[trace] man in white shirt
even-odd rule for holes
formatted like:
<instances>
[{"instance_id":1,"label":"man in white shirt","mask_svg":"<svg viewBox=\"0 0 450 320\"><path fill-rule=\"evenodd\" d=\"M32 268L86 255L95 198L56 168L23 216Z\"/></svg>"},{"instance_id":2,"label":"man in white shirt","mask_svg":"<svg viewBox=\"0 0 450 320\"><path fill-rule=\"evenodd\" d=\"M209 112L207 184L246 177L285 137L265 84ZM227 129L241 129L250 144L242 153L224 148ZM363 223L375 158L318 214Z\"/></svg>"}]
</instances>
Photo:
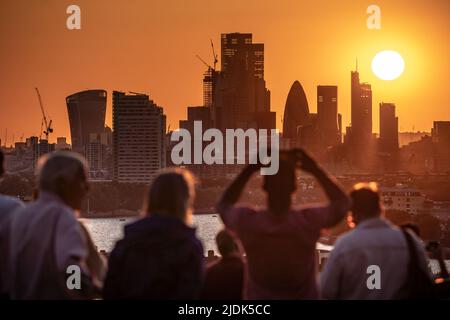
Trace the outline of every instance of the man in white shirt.
<instances>
[{"instance_id":1,"label":"man in white shirt","mask_svg":"<svg viewBox=\"0 0 450 320\"><path fill-rule=\"evenodd\" d=\"M76 217L76 211L80 209L82 200L88 190L86 162L82 157L70 152L58 152L43 156L39 161L38 170L39 195L37 200L26 207L17 211L12 218L9 228L8 277L7 287L12 299L64 299L89 297L93 289L91 278L87 270L85 262L88 254L86 240ZM81 288L69 287L66 281L69 275L74 274L76 269L80 270Z\"/></svg>"},{"instance_id":2,"label":"man in white shirt","mask_svg":"<svg viewBox=\"0 0 450 320\"><path fill-rule=\"evenodd\" d=\"M357 227L338 239L329 257L321 274L321 296L326 299L396 299L401 298L400 293L407 280L410 257L407 242L405 236L401 230L393 225L383 217L379 194L375 184L357 184L351 194L352 202L352 218ZM423 247L417 238L411 234L417 251L419 268L429 276L429 271L427 264L426 255Z\"/></svg>"}]
</instances>

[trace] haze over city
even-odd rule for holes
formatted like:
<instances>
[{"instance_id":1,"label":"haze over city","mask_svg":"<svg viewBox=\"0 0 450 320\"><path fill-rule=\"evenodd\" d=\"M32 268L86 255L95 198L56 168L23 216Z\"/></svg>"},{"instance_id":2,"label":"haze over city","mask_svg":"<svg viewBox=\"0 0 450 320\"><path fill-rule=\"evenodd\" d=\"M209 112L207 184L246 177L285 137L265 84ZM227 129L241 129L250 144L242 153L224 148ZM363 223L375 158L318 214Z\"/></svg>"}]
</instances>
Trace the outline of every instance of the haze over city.
<instances>
[{"instance_id":1,"label":"haze over city","mask_svg":"<svg viewBox=\"0 0 450 320\"><path fill-rule=\"evenodd\" d=\"M338 109L343 115L343 128L350 123L350 70L354 70L357 57L361 81L372 84L373 96L373 129L378 133L378 102L395 102L399 123L399 131L429 131L435 119L449 120L450 116L450 96L448 90L450 63L448 59L450 51L450 21L446 18L450 8L449 1L434 1L432 5L426 1L376 1L381 9L381 30L370 30L366 28L368 2L338 1L277 1L263 2L251 0L247 1L229 1L225 4L206 1L167 1L156 3L145 1L76 1L81 8L82 30L67 30L66 25L66 8L70 3L66 1L9 1L0 3L0 40L4 49L0 53L0 64L3 76L0 82L0 135L3 140L8 127L9 142L22 136L39 135L41 115L34 87L39 87L48 114L55 124L52 140L59 136L66 136L70 143L70 133L65 98L72 93L88 89L104 89L108 91L106 122L111 127L111 90L145 92L163 108L171 129L177 129L179 120L186 118L186 107L202 104L202 80L205 66L196 58L197 54L212 65L213 61L209 39L215 43L216 51L220 51L220 34L230 32L252 32L254 42L264 43L265 79L271 94L271 109L277 113L277 128L282 128L281 120L288 92L293 82L298 79L304 88L311 111L316 112L316 85L338 85ZM405 71L397 80L383 81L372 73L370 62L377 52L389 49L399 52L405 61Z\"/></svg>"},{"instance_id":2,"label":"haze over city","mask_svg":"<svg viewBox=\"0 0 450 320\"><path fill-rule=\"evenodd\" d=\"M0 0L0 245L0 303L5 300L93 300L115 300L114 304L101 304L117 314L118 307L130 318L130 308L121 308L119 300L157 300L146 302L146 314L201 318L280 315L280 309L287 314L307 314L301 300L450 300L450 23L450 0L307 0L45 0ZM360 314L344 305L344 316ZM410 309L400 304L402 317Z\"/></svg>"}]
</instances>

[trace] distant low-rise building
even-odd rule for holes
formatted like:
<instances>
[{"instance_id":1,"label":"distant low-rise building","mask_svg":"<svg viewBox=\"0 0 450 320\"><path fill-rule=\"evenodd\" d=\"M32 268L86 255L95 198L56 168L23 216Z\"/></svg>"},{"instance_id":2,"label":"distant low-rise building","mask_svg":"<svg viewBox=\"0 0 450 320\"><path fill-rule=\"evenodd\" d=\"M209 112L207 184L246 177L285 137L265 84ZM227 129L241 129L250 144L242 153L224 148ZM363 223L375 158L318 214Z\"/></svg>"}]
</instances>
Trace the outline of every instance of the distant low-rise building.
<instances>
[{"instance_id":1,"label":"distant low-rise building","mask_svg":"<svg viewBox=\"0 0 450 320\"><path fill-rule=\"evenodd\" d=\"M416 189L399 186L400 187L382 188L381 191L381 196L383 205L385 210L395 210L404 211L414 215L420 213L424 210L425 206L425 195Z\"/></svg>"},{"instance_id":2,"label":"distant low-rise building","mask_svg":"<svg viewBox=\"0 0 450 320\"><path fill-rule=\"evenodd\" d=\"M55 150L69 150L71 149L71 145L68 143L67 142L67 138L65 137L57 137L57 141L55 146Z\"/></svg>"}]
</instances>

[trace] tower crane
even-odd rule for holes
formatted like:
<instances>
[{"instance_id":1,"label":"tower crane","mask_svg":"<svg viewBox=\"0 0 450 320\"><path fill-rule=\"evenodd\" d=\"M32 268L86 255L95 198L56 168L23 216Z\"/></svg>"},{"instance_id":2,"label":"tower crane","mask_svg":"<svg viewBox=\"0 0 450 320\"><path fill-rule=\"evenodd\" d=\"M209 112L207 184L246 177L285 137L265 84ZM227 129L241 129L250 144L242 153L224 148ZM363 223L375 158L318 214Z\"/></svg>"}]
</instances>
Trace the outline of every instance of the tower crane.
<instances>
[{"instance_id":1,"label":"tower crane","mask_svg":"<svg viewBox=\"0 0 450 320\"><path fill-rule=\"evenodd\" d=\"M198 55L195 56L206 66L210 69L214 70L214 68L212 67L206 62Z\"/></svg>"},{"instance_id":2,"label":"tower crane","mask_svg":"<svg viewBox=\"0 0 450 320\"><path fill-rule=\"evenodd\" d=\"M212 50L214 62L213 63L214 69L213 67L214 72L216 69L216 65L218 61L218 56L215 52L214 45L212 39L210 39Z\"/></svg>"},{"instance_id":3,"label":"tower crane","mask_svg":"<svg viewBox=\"0 0 450 320\"><path fill-rule=\"evenodd\" d=\"M53 132L52 124L52 120L50 119L49 123L47 120L47 119L42 101L40 93L37 87L35 89L38 97L39 103L43 118L43 123L45 126L45 130L43 131L41 130L41 136L44 132L47 142L48 141L49 135L49 134ZM42 128L42 124L41 127Z\"/></svg>"}]
</instances>

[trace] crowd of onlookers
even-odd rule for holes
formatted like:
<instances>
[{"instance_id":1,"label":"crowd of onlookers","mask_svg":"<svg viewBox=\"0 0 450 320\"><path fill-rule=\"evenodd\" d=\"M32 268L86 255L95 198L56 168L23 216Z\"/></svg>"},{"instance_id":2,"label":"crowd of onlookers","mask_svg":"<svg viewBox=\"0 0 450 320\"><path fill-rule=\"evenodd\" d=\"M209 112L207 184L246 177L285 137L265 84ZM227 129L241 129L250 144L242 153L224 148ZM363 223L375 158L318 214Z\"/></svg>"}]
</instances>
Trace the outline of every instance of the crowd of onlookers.
<instances>
[{"instance_id":1,"label":"crowd of onlookers","mask_svg":"<svg viewBox=\"0 0 450 320\"><path fill-rule=\"evenodd\" d=\"M303 149L280 151L280 166L277 174L264 176L262 187L267 197L267 204L263 209L237 204L249 179L260 169L260 165L247 165L226 189L216 207L226 228L217 234L216 241L221 257L206 266L202 244L192 224L193 206L195 194L194 178L189 171L179 168L166 169L152 181L145 199L141 218L125 227L123 239L119 240L107 259L97 251L88 231L77 218L83 199L89 190L86 160L81 156L71 152L56 152L43 156L38 163L37 174L38 188L33 201L25 205L16 198L0 195L0 294L2 299L266 299L405 299L449 297L449 278L439 245L435 243L429 249L440 264L441 273L434 277L429 270L426 247L420 239L420 231L410 224L399 229L384 218L377 187L373 184L357 184L348 195ZM298 169L314 175L329 200L327 204L294 208L291 200L296 187ZM337 240L319 276L316 263L316 245L322 229L331 228L349 216L355 227ZM0 175L3 174L3 156L0 152Z\"/></svg>"}]
</instances>

